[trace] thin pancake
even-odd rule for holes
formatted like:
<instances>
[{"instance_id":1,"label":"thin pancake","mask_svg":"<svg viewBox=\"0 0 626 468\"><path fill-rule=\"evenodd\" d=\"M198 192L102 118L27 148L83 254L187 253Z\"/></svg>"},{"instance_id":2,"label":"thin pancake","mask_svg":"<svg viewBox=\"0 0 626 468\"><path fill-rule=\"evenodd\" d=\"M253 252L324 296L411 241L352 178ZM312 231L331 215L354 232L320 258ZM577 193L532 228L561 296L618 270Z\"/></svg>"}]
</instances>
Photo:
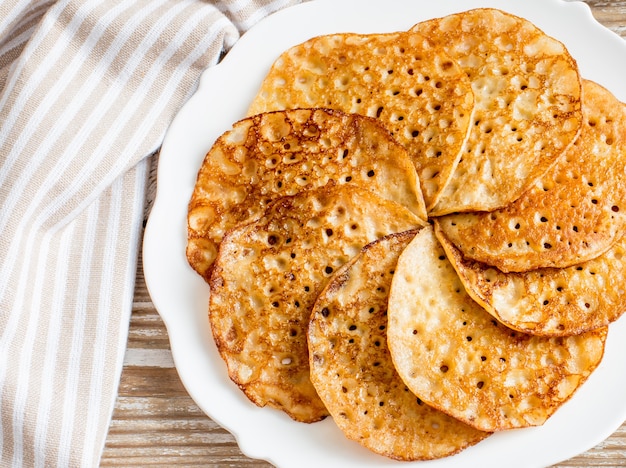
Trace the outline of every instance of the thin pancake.
<instances>
[{"instance_id":1,"label":"thin pancake","mask_svg":"<svg viewBox=\"0 0 626 468\"><path fill-rule=\"evenodd\" d=\"M519 273L504 273L496 268L463 257L462 253L449 241L435 223L436 233L448 256L469 295L499 321L511 328L528 333L547 336L565 336L577 334L608 325L619 318L626 310L626 289L624 285L626 274L626 235L622 237L611 249L595 259L567 268L545 268Z\"/></svg>"},{"instance_id":2,"label":"thin pancake","mask_svg":"<svg viewBox=\"0 0 626 468\"><path fill-rule=\"evenodd\" d=\"M297 421L314 422L326 416L327 412L310 381L306 329L315 299L334 271L359 252L364 245L388 234L419 227L423 222L401 205L383 199L368 191L353 186L343 185L338 187L328 186L303 192L291 197L282 197L268 207L263 217L246 225L235 228L223 238L210 280L209 317L215 341L231 378L256 405L280 408Z\"/></svg>"},{"instance_id":3,"label":"thin pancake","mask_svg":"<svg viewBox=\"0 0 626 468\"><path fill-rule=\"evenodd\" d=\"M424 460L444 457L458 452L490 435L474 429L426 405L411 394L395 370L386 343L387 305L388 293L398 256L416 233L410 232L391 235L367 245L358 256L339 270L319 296L314 306L308 333L311 379L318 393L338 426L346 436L375 452L398 460Z\"/></svg>"},{"instance_id":4,"label":"thin pancake","mask_svg":"<svg viewBox=\"0 0 626 468\"><path fill-rule=\"evenodd\" d=\"M541 425L565 402L569 399L599 364L603 355L607 331L606 327L575 336L548 338L520 333L503 326L470 298L429 225L420 231L399 258L391 288L388 310L388 344L396 369L411 391L425 402L481 430L490 431Z\"/></svg>"},{"instance_id":5,"label":"thin pancake","mask_svg":"<svg viewBox=\"0 0 626 468\"><path fill-rule=\"evenodd\" d=\"M272 66L249 110L249 115L271 110L305 107L330 107L378 118L407 149L417 169L427 207L433 206L446 183L459 158L462 145L467 136L473 103L473 96L468 78L440 47L434 47L419 33L398 32L389 34L338 34L315 37L284 52Z\"/></svg>"},{"instance_id":6,"label":"thin pancake","mask_svg":"<svg viewBox=\"0 0 626 468\"><path fill-rule=\"evenodd\" d=\"M406 152L375 119L326 109L308 109L268 113L245 119L234 124L232 129L220 137L207 154L200 169L188 209L188 234L187 257L191 266L207 280L221 240L227 230L239 224L258 218L269 202L283 195L293 195L302 190L319 187L333 181L338 184L353 184L374 191L380 196L402 204L425 220L426 212L415 169Z\"/></svg>"},{"instance_id":7,"label":"thin pancake","mask_svg":"<svg viewBox=\"0 0 626 468\"><path fill-rule=\"evenodd\" d=\"M480 211L497 209L516 199L555 162L576 137L582 122L580 77L576 63L563 44L548 36L527 20L493 9L476 9L417 24L413 29L422 33L437 47L446 51L469 76L475 99L475 105L469 138L463 150L462 158L432 212L437 215L461 211Z\"/></svg>"},{"instance_id":8,"label":"thin pancake","mask_svg":"<svg viewBox=\"0 0 626 468\"><path fill-rule=\"evenodd\" d=\"M447 216L441 220L441 228L449 239L469 258L495 266L504 271L526 271L543 267L566 267L592 259L606 251L626 230L626 105L618 101L609 91L591 81L585 81L583 106L584 124L580 136L561 160L533 185L531 189L509 206L491 213L470 213Z\"/></svg>"}]
</instances>

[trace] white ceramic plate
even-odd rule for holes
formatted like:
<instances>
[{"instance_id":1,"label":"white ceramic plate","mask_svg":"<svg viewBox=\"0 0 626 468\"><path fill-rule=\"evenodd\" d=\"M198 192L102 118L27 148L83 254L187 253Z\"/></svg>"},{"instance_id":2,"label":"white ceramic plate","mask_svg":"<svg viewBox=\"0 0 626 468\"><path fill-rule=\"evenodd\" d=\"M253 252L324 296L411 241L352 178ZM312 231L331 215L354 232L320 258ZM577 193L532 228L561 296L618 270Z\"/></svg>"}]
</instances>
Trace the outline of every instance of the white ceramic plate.
<instances>
[{"instance_id":1,"label":"white ceramic plate","mask_svg":"<svg viewBox=\"0 0 626 468\"><path fill-rule=\"evenodd\" d=\"M175 364L186 389L204 412L235 435L243 452L251 457L265 459L279 467L365 467L369 466L500 467L536 467L549 465L572 457L596 445L615 431L626 418L626 317L612 325L603 362L581 389L542 427L510 431L497 434L455 456L430 462L395 462L374 454L345 438L330 419L310 425L294 422L278 410L254 407L229 379L212 340L207 318L208 287L188 265L185 259L187 206L202 159L217 137L243 116L273 60L287 48L316 35L340 32L387 32L407 29L419 21L477 7L496 7L526 18L566 45L579 64L582 75L607 87L621 100L626 102L626 42L596 22L586 4L556 0L316 0L281 11L264 20L243 36L221 63L203 73L197 91L181 110L169 129L160 154L157 195L145 233L143 258L146 281L154 304L167 326Z\"/></svg>"}]
</instances>

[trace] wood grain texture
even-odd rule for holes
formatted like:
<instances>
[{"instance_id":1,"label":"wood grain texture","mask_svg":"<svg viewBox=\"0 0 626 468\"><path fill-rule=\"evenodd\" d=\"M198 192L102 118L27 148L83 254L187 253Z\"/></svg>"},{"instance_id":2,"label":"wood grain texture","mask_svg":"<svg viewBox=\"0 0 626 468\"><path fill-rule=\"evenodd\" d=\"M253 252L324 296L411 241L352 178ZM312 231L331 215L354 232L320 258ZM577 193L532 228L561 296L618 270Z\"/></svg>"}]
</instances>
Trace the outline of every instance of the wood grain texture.
<instances>
[{"instance_id":1,"label":"wood grain texture","mask_svg":"<svg viewBox=\"0 0 626 468\"><path fill-rule=\"evenodd\" d=\"M202 413L186 392L173 365L166 329L151 301L144 281L140 257L137 273L136 287L124 367L113 417L101 462L102 467L237 467L270 467L267 462L247 458L241 453L233 436ZM626 467L626 422L610 437L591 450L556 466L560 468L579 467ZM587 0L597 20L626 39L626 0L605 1ZM147 205L149 210L154 192L155 179L152 175ZM158 156L153 156L153 169L158 163Z\"/></svg>"}]
</instances>

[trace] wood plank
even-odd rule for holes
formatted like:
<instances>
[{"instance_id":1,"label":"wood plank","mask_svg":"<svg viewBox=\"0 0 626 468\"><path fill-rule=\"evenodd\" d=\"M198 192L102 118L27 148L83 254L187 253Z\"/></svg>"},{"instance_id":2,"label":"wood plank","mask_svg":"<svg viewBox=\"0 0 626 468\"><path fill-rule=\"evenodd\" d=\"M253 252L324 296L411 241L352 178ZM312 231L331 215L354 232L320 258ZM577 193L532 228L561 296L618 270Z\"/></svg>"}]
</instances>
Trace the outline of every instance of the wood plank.
<instances>
[{"instance_id":1,"label":"wood plank","mask_svg":"<svg viewBox=\"0 0 626 468\"><path fill-rule=\"evenodd\" d=\"M154 396L163 397L175 397L188 395L179 377L175 368L145 367L125 367L122 375L119 388L119 395L123 396L150 397Z\"/></svg>"},{"instance_id":2,"label":"wood plank","mask_svg":"<svg viewBox=\"0 0 626 468\"><path fill-rule=\"evenodd\" d=\"M611 0L607 1L589 0L585 2L591 7L593 16L602 24L622 37L626 38L626 1L622 0Z\"/></svg>"},{"instance_id":3,"label":"wood plank","mask_svg":"<svg viewBox=\"0 0 626 468\"><path fill-rule=\"evenodd\" d=\"M144 397L130 396L119 396L116 403L112 422L119 420L126 420L148 418L157 418L192 419L196 418L203 419L217 428L222 427L205 416L204 412L199 408L187 394L180 396L169 396L165 397L149 396Z\"/></svg>"},{"instance_id":4,"label":"wood plank","mask_svg":"<svg viewBox=\"0 0 626 468\"><path fill-rule=\"evenodd\" d=\"M129 347L126 351L124 361L124 366L129 367L159 367L166 368L175 367L170 350L165 349L135 348Z\"/></svg>"}]
</instances>

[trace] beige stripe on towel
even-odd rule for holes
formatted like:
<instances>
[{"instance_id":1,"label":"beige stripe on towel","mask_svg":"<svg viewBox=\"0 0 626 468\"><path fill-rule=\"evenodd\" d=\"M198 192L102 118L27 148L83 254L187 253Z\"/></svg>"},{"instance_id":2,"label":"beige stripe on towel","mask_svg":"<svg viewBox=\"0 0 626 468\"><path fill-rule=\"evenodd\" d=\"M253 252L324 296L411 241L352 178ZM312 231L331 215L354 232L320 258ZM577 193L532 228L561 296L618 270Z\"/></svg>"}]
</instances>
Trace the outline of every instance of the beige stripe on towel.
<instances>
[{"instance_id":1,"label":"beige stripe on towel","mask_svg":"<svg viewBox=\"0 0 626 468\"><path fill-rule=\"evenodd\" d=\"M283 0L265 1L245 0L210 2L199 0L38 1L0 0L0 466L98 466L117 391L126 343L143 214L149 156L157 153L168 125L178 109L193 92L201 71L217 62L222 52L232 46L243 32L265 16L298 1Z\"/></svg>"}]
</instances>

